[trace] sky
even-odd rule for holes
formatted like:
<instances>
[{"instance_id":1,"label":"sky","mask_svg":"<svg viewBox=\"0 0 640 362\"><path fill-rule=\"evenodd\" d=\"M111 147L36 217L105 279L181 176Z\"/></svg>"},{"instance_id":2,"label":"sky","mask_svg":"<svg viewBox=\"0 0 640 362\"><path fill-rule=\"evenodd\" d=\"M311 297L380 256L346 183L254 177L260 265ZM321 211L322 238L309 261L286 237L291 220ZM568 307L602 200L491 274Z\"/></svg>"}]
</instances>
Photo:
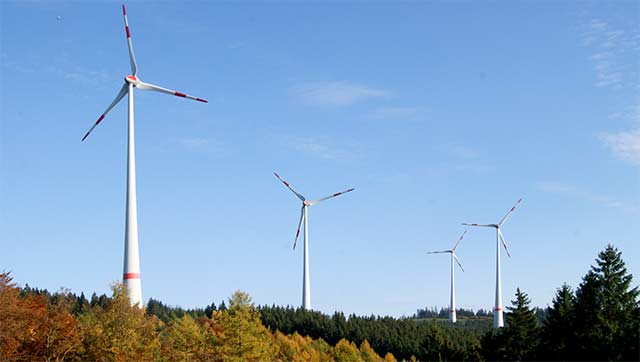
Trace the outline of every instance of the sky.
<instances>
[{"instance_id":1,"label":"sky","mask_svg":"<svg viewBox=\"0 0 640 362\"><path fill-rule=\"evenodd\" d=\"M130 2L126 5L140 79L209 100L206 104L146 91L135 92L138 213L143 298L187 308L217 304L238 289L248 292L257 304L300 305L302 296L302 248L291 250L301 204L273 175L274 170L311 200L355 186L355 191L309 208L311 304L322 312L409 316L419 308L449 305L449 257L425 252L450 248L465 229L460 223L497 223L520 197L524 200L502 229L512 257L502 256L503 303L508 306L518 286L529 295L534 306L547 306L563 282L575 287L609 242L619 249L638 286L640 247L640 3L631 1L605 2L465 2L324 2L246 1L238 2ZM126 99L81 143L82 136L112 101L130 70L120 2L21 2L1 1L0 192L0 270L10 271L17 283L55 290L63 287L77 293L105 293L123 274L126 161ZM489 229L469 229L457 252L466 271L455 270L458 307L492 309L495 289L495 232Z\"/></svg>"}]
</instances>

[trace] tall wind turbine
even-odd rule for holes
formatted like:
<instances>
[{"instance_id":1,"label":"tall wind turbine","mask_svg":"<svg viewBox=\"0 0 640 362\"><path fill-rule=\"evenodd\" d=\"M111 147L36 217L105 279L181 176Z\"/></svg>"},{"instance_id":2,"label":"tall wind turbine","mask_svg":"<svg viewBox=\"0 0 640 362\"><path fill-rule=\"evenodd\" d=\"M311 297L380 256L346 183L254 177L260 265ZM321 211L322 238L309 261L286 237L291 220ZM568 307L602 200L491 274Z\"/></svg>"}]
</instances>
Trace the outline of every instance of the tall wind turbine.
<instances>
[{"instance_id":1,"label":"tall wind turbine","mask_svg":"<svg viewBox=\"0 0 640 362\"><path fill-rule=\"evenodd\" d=\"M494 328L499 328L504 326L503 315L502 293L501 288L501 274L500 251L500 240L507 254L510 257L506 242L502 234L501 229L505 222L515 210L522 200L520 198L516 203L507 213L498 224L473 224L463 223L463 225L478 227L491 227L496 229L496 286L495 301L493 325Z\"/></svg>"},{"instance_id":2,"label":"tall wind turbine","mask_svg":"<svg viewBox=\"0 0 640 362\"><path fill-rule=\"evenodd\" d=\"M129 293L132 305L138 304L139 308L143 306L141 288L138 235L136 189L135 164L134 121L134 88L159 92L207 103L206 100L148 83L142 82L137 75L138 71L133 49L125 6L123 3L122 8L132 74L125 76L123 86L113 101L84 136L82 142L86 139L96 126L101 123L108 113L121 101L124 96L128 94L128 132L126 210L125 239L123 282Z\"/></svg>"},{"instance_id":3,"label":"tall wind turbine","mask_svg":"<svg viewBox=\"0 0 640 362\"><path fill-rule=\"evenodd\" d=\"M451 255L450 275L451 289L450 303L449 318L452 323L456 323L457 320L456 315L455 290L454 273L454 260L459 265L460 269L464 272L464 270L461 263L457 257L455 252L457 247L464 237L467 231L465 230L451 250L437 251L427 252L427 254L448 253Z\"/></svg>"},{"instance_id":4,"label":"tall wind turbine","mask_svg":"<svg viewBox=\"0 0 640 362\"><path fill-rule=\"evenodd\" d=\"M274 174L283 184L299 198L302 202L300 218L294 241L293 248L295 250L298 237L299 237L301 225L304 223L304 243L303 266L303 290L302 305L304 309L311 311L309 274L308 241L308 216L307 209L308 207L329 199L336 197L354 190L353 188L340 192L312 201L307 200L304 196L293 189L291 185L281 178L275 171Z\"/></svg>"}]
</instances>

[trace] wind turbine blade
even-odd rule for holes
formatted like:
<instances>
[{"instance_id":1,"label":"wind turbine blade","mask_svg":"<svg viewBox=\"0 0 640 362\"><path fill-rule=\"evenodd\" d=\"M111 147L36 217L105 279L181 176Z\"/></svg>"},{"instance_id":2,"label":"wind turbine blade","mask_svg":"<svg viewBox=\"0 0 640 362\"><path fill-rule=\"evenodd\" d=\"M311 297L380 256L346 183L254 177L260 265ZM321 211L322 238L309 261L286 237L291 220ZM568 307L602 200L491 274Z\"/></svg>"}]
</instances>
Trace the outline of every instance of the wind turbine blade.
<instances>
[{"instance_id":1,"label":"wind turbine blade","mask_svg":"<svg viewBox=\"0 0 640 362\"><path fill-rule=\"evenodd\" d=\"M308 204L313 205L326 200L329 199L339 196L346 193L351 192L355 190L356 189L352 188L341 192L335 193L331 195L309 202L311 203Z\"/></svg>"},{"instance_id":2,"label":"wind turbine blade","mask_svg":"<svg viewBox=\"0 0 640 362\"><path fill-rule=\"evenodd\" d=\"M153 84L140 81L136 86L137 88L145 90L150 90L159 92L180 97L198 101L201 102L208 103L208 101L204 99L185 94L177 91L161 87Z\"/></svg>"},{"instance_id":3,"label":"wind turbine blade","mask_svg":"<svg viewBox=\"0 0 640 362\"><path fill-rule=\"evenodd\" d=\"M468 223L463 223L461 224L466 226L481 227L495 227L494 225L486 224L478 224L472 223L474 224Z\"/></svg>"},{"instance_id":4,"label":"wind turbine blade","mask_svg":"<svg viewBox=\"0 0 640 362\"><path fill-rule=\"evenodd\" d=\"M465 230L463 234L460 237L452 249L454 251L455 251L458 245L463 239L465 235L467 232L467 230Z\"/></svg>"},{"instance_id":5,"label":"wind turbine blade","mask_svg":"<svg viewBox=\"0 0 640 362\"><path fill-rule=\"evenodd\" d=\"M120 91L114 100L105 111L94 124L87 132L82 139L83 142L98 124L100 124L102 121L106 116L118 103L128 92L128 85L126 82L122 87Z\"/></svg>"},{"instance_id":6,"label":"wind turbine blade","mask_svg":"<svg viewBox=\"0 0 640 362\"><path fill-rule=\"evenodd\" d=\"M442 251L435 251L425 252L428 254L446 253L450 253L453 251L449 250L446 250Z\"/></svg>"},{"instance_id":7,"label":"wind turbine blade","mask_svg":"<svg viewBox=\"0 0 640 362\"><path fill-rule=\"evenodd\" d=\"M500 226L502 226L504 223L510 216L515 210L522 200L521 197L516 203L507 213L503 218L498 224Z\"/></svg>"},{"instance_id":8,"label":"wind turbine blade","mask_svg":"<svg viewBox=\"0 0 640 362\"><path fill-rule=\"evenodd\" d=\"M507 244L500 230L501 229L498 229L498 233L499 237L501 240L504 248L506 252L510 259L511 256L508 249Z\"/></svg>"},{"instance_id":9,"label":"wind turbine blade","mask_svg":"<svg viewBox=\"0 0 640 362\"><path fill-rule=\"evenodd\" d=\"M297 240L299 236L303 220L304 216L304 205L301 209L301 213L299 222L296 234L294 241L293 250L295 250L297 242Z\"/></svg>"},{"instance_id":10,"label":"wind turbine blade","mask_svg":"<svg viewBox=\"0 0 640 362\"><path fill-rule=\"evenodd\" d=\"M462 271L464 272L464 270L461 263L457 257L455 253L454 252L453 256L455 260L459 266Z\"/></svg>"},{"instance_id":11,"label":"wind turbine blade","mask_svg":"<svg viewBox=\"0 0 640 362\"><path fill-rule=\"evenodd\" d=\"M274 171L274 175L289 189L302 201L304 202L306 199L305 197L293 189L289 183L284 180L275 172Z\"/></svg>"},{"instance_id":12,"label":"wind turbine blade","mask_svg":"<svg viewBox=\"0 0 640 362\"><path fill-rule=\"evenodd\" d=\"M133 49L131 37L129 27L126 11L126 10L124 3L122 6L125 25L129 54L132 72L134 76L137 74L137 66Z\"/></svg>"}]
</instances>

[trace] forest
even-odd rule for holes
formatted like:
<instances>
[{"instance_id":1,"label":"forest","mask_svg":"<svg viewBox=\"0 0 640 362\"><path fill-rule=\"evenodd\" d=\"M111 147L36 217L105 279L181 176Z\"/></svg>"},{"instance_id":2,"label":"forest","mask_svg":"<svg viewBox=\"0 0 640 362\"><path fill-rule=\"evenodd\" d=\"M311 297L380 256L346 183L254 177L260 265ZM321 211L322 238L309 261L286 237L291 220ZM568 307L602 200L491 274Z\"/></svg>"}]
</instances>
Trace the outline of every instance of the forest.
<instances>
[{"instance_id":1,"label":"forest","mask_svg":"<svg viewBox=\"0 0 640 362\"><path fill-rule=\"evenodd\" d=\"M90 298L63 290L53 293L28 286L20 287L14 283L10 272L0 272L0 361L295 361L367 362L372 361L517 360L640 360L640 315L639 292L626 268L620 251L609 244L598 256L575 289L565 284L559 287L550 305L544 308L532 307L526 293L518 287L505 316L505 327L498 330L491 329L491 313L486 311L459 310L459 322L453 325L446 321L447 309L418 309L414 316L405 318L348 315L338 312L329 315L300 308L273 306L256 306L247 293L238 290L225 302L195 309L168 306L152 298L143 309L130 305L126 289L120 284L113 285L111 296L93 294Z\"/></svg>"}]
</instances>

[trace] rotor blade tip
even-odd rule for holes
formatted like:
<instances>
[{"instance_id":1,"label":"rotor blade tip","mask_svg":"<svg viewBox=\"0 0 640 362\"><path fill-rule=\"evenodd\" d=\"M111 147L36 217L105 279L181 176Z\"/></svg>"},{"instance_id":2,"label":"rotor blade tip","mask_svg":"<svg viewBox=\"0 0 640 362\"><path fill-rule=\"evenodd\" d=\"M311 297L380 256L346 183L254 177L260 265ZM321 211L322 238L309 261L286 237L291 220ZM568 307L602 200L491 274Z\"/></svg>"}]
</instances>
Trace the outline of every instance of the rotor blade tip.
<instances>
[{"instance_id":1,"label":"rotor blade tip","mask_svg":"<svg viewBox=\"0 0 640 362\"><path fill-rule=\"evenodd\" d=\"M126 15L126 10L124 2L122 5L123 13L123 15L127 16Z\"/></svg>"},{"instance_id":2,"label":"rotor blade tip","mask_svg":"<svg viewBox=\"0 0 640 362\"><path fill-rule=\"evenodd\" d=\"M205 103L208 103L208 100L199 98L196 98L197 101Z\"/></svg>"}]
</instances>

